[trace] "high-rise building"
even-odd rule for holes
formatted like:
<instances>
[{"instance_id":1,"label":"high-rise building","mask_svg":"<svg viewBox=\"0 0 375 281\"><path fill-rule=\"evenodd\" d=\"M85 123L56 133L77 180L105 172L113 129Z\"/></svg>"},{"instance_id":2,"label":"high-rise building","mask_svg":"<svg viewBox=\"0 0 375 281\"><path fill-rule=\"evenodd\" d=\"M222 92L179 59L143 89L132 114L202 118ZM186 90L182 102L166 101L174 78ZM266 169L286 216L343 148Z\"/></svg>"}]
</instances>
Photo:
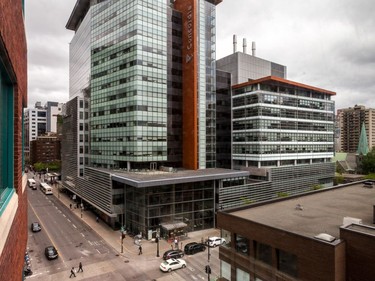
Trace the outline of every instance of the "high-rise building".
<instances>
[{"instance_id":1,"label":"high-rise building","mask_svg":"<svg viewBox=\"0 0 375 281\"><path fill-rule=\"evenodd\" d=\"M24 280L23 271L28 234L27 227L27 193L26 186L27 176L24 172L23 143L23 110L27 105L27 63L26 56L27 52L24 19L24 13L23 0L0 0L0 125L0 280L10 280L19 281Z\"/></svg>"},{"instance_id":2,"label":"high-rise building","mask_svg":"<svg viewBox=\"0 0 375 281\"><path fill-rule=\"evenodd\" d=\"M337 109L338 120L340 120L339 126L340 132L340 151L343 152L353 153L357 152L360 137L361 133L362 124L364 124L367 136L367 140L370 151L375 145L375 131L374 127L375 121L375 109L367 108L362 105L356 105L352 108Z\"/></svg>"},{"instance_id":3,"label":"high-rise building","mask_svg":"<svg viewBox=\"0 0 375 281\"><path fill-rule=\"evenodd\" d=\"M230 74L221 72L216 79L215 54L215 7L222 1L198 0L89 1L81 0L76 3L66 27L75 32L70 48L70 100L64 114L62 185L85 203L90 204L105 221L114 226L124 224L130 229L144 233L159 228L167 236L175 230L173 226L181 226L190 231L214 226L217 196L221 187L237 185L245 182L249 172L218 169L214 167L230 167L230 126ZM80 100L87 103L90 114L88 130L78 131L78 104ZM87 161L77 151L85 151L87 146L89 150ZM220 90L217 95L217 82Z\"/></svg>"}]
</instances>

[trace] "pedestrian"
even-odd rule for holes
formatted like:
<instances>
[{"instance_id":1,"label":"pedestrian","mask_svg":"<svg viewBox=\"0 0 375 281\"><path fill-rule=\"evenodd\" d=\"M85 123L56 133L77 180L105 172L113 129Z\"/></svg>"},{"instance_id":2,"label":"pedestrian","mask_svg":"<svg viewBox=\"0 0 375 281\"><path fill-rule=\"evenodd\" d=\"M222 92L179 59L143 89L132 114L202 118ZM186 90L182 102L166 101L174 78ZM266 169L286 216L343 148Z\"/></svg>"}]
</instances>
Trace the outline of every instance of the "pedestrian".
<instances>
[{"instance_id":1,"label":"pedestrian","mask_svg":"<svg viewBox=\"0 0 375 281\"><path fill-rule=\"evenodd\" d=\"M80 261L79 263L79 268L77 272L78 272L82 271L83 273L82 263Z\"/></svg>"},{"instance_id":2,"label":"pedestrian","mask_svg":"<svg viewBox=\"0 0 375 281\"><path fill-rule=\"evenodd\" d=\"M99 223L99 219L97 215L96 218L96 222Z\"/></svg>"},{"instance_id":3,"label":"pedestrian","mask_svg":"<svg viewBox=\"0 0 375 281\"><path fill-rule=\"evenodd\" d=\"M143 246L139 245L139 255L143 254L142 253L142 247Z\"/></svg>"},{"instance_id":4,"label":"pedestrian","mask_svg":"<svg viewBox=\"0 0 375 281\"><path fill-rule=\"evenodd\" d=\"M70 272L71 272L69 279L70 278L73 276L76 277L74 268L73 266Z\"/></svg>"},{"instance_id":5,"label":"pedestrian","mask_svg":"<svg viewBox=\"0 0 375 281\"><path fill-rule=\"evenodd\" d=\"M178 249L178 241L176 237L174 241L175 245L175 249Z\"/></svg>"},{"instance_id":6,"label":"pedestrian","mask_svg":"<svg viewBox=\"0 0 375 281\"><path fill-rule=\"evenodd\" d=\"M70 202L70 209L72 209L72 204Z\"/></svg>"}]
</instances>

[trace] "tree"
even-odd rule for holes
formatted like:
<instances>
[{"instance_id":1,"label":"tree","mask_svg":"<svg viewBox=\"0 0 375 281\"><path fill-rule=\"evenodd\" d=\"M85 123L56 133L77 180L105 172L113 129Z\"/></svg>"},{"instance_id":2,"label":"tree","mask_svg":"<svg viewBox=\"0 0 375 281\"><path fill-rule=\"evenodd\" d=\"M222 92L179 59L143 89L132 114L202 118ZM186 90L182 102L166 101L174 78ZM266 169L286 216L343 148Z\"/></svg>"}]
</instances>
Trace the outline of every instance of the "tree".
<instances>
[{"instance_id":1,"label":"tree","mask_svg":"<svg viewBox=\"0 0 375 281\"><path fill-rule=\"evenodd\" d=\"M371 151L362 157L362 171L364 174L375 173L375 147L373 147Z\"/></svg>"}]
</instances>

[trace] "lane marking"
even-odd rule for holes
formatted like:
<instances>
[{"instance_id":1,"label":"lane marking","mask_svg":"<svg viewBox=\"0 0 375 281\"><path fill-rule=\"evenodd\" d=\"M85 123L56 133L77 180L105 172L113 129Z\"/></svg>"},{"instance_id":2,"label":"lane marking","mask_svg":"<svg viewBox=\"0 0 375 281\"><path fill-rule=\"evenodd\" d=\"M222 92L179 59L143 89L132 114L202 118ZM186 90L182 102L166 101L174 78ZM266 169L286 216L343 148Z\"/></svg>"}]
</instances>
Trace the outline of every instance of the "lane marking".
<instances>
[{"instance_id":1,"label":"lane marking","mask_svg":"<svg viewBox=\"0 0 375 281\"><path fill-rule=\"evenodd\" d=\"M70 222L71 222L70 219L66 219Z\"/></svg>"},{"instance_id":2,"label":"lane marking","mask_svg":"<svg viewBox=\"0 0 375 281\"><path fill-rule=\"evenodd\" d=\"M100 255L101 253L97 248L96 250Z\"/></svg>"},{"instance_id":3,"label":"lane marking","mask_svg":"<svg viewBox=\"0 0 375 281\"><path fill-rule=\"evenodd\" d=\"M78 228L73 224L72 224L74 228Z\"/></svg>"},{"instance_id":4,"label":"lane marking","mask_svg":"<svg viewBox=\"0 0 375 281\"><path fill-rule=\"evenodd\" d=\"M84 237L86 236L82 233L81 232L82 237Z\"/></svg>"},{"instance_id":5,"label":"lane marking","mask_svg":"<svg viewBox=\"0 0 375 281\"><path fill-rule=\"evenodd\" d=\"M43 227L44 231L47 235L49 239L50 239L52 243L55 247L57 250L56 244L47 230L47 229L38 215L34 208L31 204L29 200L28 201L29 205L33 211L35 215L39 221L39 222ZM58 251L59 253L59 257L60 255L63 262L64 264L65 262L65 260L62 254Z\"/></svg>"},{"instance_id":6,"label":"lane marking","mask_svg":"<svg viewBox=\"0 0 375 281\"><path fill-rule=\"evenodd\" d=\"M64 217L66 218L66 215L64 213L63 216Z\"/></svg>"}]
</instances>

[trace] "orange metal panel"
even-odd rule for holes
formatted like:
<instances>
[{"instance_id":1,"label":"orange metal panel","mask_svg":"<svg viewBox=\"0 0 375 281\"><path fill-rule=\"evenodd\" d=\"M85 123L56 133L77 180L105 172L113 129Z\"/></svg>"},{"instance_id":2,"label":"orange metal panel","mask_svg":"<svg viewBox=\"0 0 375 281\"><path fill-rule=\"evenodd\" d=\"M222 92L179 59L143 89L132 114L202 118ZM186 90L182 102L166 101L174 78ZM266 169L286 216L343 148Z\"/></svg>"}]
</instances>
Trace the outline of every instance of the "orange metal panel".
<instances>
[{"instance_id":1,"label":"orange metal panel","mask_svg":"<svg viewBox=\"0 0 375 281\"><path fill-rule=\"evenodd\" d=\"M183 68L183 140L183 168L197 170L198 168L198 119L197 112L198 84L197 75L198 71L197 58L198 53L197 50L197 9L196 0L176 0L175 4L175 8L182 13L183 31L182 30L183 42L182 46Z\"/></svg>"}]
</instances>

